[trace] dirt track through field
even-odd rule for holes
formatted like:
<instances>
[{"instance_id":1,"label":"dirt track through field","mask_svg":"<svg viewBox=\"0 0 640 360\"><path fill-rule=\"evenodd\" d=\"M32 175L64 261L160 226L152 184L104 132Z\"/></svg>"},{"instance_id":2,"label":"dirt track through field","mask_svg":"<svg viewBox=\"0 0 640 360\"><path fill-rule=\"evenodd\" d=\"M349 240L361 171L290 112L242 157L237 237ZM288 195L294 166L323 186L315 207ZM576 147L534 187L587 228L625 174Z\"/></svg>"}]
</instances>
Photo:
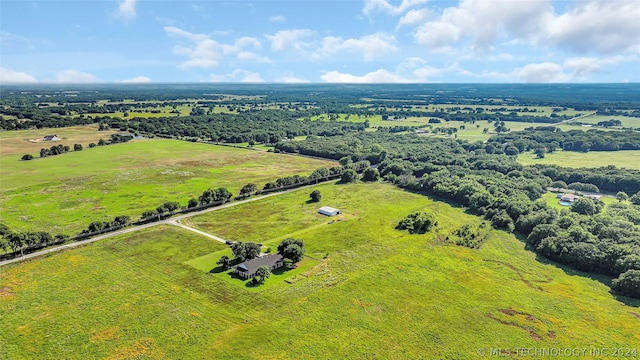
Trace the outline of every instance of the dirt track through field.
<instances>
[{"instance_id":1,"label":"dirt track through field","mask_svg":"<svg viewBox=\"0 0 640 360\"><path fill-rule=\"evenodd\" d=\"M63 250L70 249L113 237L160 225L169 225L178 226L188 230L224 243L225 239L220 238L216 236L187 226L180 223L180 220L206 213L223 209L270 197L289 193L309 188L323 183L304 186L297 188L255 197L244 200L231 202L220 206L214 207L199 211L181 215L156 222L136 226L120 230L97 236L76 242L63 245L36 252L12 259L1 261L0 266L36 258L45 255Z\"/></svg>"}]
</instances>

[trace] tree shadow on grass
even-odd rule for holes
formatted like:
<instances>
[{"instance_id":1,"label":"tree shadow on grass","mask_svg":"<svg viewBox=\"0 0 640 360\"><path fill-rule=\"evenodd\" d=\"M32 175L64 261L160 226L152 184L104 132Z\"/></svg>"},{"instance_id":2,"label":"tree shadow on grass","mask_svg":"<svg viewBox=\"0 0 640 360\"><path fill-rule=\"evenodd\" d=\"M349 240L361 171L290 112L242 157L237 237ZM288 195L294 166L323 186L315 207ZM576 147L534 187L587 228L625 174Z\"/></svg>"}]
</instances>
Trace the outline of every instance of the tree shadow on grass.
<instances>
[{"instance_id":1,"label":"tree shadow on grass","mask_svg":"<svg viewBox=\"0 0 640 360\"><path fill-rule=\"evenodd\" d=\"M209 273L214 274L218 274L226 271L229 270L229 269L222 266L218 266L214 268L212 268L209 272Z\"/></svg>"}]
</instances>

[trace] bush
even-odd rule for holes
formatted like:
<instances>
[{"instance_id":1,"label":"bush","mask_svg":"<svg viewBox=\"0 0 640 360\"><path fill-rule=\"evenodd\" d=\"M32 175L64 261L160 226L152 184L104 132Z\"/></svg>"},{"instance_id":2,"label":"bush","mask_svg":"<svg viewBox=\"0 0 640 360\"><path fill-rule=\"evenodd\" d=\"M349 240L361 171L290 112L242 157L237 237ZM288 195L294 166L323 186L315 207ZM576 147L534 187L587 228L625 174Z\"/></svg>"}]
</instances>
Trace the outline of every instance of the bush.
<instances>
[{"instance_id":1,"label":"bush","mask_svg":"<svg viewBox=\"0 0 640 360\"><path fill-rule=\"evenodd\" d=\"M400 221L396 227L396 229L403 230L408 230L412 234L414 233L423 234L429 231L434 227L438 225L434 215L430 213L424 212L415 212L408 215Z\"/></svg>"},{"instance_id":2,"label":"bush","mask_svg":"<svg viewBox=\"0 0 640 360\"><path fill-rule=\"evenodd\" d=\"M617 278L612 281L612 286L613 290L620 294L636 298L640 298L640 270L628 270Z\"/></svg>"},{"instance_id":3,"label":"bush","mask_svg":"<svg viewBox=\"0 0 640 360\"><path fill-rule=\"evenodd\" d=\"M314 190L314 191L310 193L310 200L313 202L320 202L322 196L319 190Z\"/></svg>"},{"instance_id":4,"label":"bush","mask_svg":"<svg viewBox=\"0 0 640 360\"><path fill-rule=\"evenodd\" d=\"M379 172L377 169L367 168L363 173L362 180L365 181L369 181L373 182L378 180L380 176Z\"/></svg>"},{"instance_id":5,"label":"bush","mask_svg":"<svg viewBox=\"0 0 640 360\"><path fill-rule=\"evenodd\" d=\"M30 154L26 154L24 155L23 155L21 159L25 161L32 160L34 157Z\"/></svg>"},{"instance_id":6,"label":"bush","mask_svg":"<svg viewBox=\"0 0 640 360\"><path fill-rule=\"evenodd\" d=\"M341 182L344 183L349 183L357 181L358 175L355 170L351 169L348 169L342 174L341 178Z\"/></svg>"}]
</instances>

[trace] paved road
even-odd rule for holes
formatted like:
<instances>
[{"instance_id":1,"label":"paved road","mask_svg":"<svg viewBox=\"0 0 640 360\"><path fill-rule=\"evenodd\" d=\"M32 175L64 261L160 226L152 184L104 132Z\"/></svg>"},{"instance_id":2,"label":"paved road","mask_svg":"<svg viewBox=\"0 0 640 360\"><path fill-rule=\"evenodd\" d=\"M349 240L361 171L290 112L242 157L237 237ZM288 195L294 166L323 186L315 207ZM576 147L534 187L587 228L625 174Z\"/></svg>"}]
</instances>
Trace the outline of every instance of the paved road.
<instances>
[{"instance_id":1,"label":"paved road","mask_svg":"<svg viewBox=\"0 0 640 360\"><path fill-rule=\"evenodd\" d=\"M215 207L208 208L200 211L185 214L166 219L156 222L140 225L100 235L83 240L55 247L24 255L24 256L2 261L0 261L1 266L34 258L62 250L69 249L116 236L133 232L159 225L170 225L179 226L187 230L192 231L224 243L226 240L187 226L180 223L180 220L206 213L223 209L274 196L285 194L296 191L303 190L323 183L318 184L312 184L297 188L286 190L279 192L275 192L260 196L253 197L245 200L236 201Z\"/></svg>"},{"instance_id":2,"label":"paved road","mask_svg":"<svg viewBox=\"0 0 640 360\"><path fill-rule=\"evenodd\" d=\"M598 111L594 111L583 115L581 115L565 120L561 121L557 123L551 124L554 126L558 125L579 119L591 116L596 114L597 112Z\"/></svg>"}]
</instances>

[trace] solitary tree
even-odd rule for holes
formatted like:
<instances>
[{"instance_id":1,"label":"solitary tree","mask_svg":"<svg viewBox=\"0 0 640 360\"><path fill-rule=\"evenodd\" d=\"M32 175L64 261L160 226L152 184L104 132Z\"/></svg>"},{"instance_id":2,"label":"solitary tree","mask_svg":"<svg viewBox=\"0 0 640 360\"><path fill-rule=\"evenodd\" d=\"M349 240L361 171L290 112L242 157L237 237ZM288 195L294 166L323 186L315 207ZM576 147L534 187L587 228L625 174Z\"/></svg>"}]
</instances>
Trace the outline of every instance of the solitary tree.
<instances>
[{"instance_id":1,"label":"solitary tree","mask_svg":"<svg viewBox=\"0 0 640 360\"><path fill-rule=\"evenodd\" d=\"M93 148L96 147L96 144L92 142L93 143L89 143L89 148Z\"/></svg>"},{"instance_id":2,"label":"solitary tree","mask_svg":"<svg viewBox=\"0 0 640 360\"><path fill-rule=\"evenodd\" d=\"M543 148L539 148L535 150L536 157L540 159L544 158L545 156L545 152Z\"/></svg>"},{"instance_id":3,"label":"solitary tree","mask_svg":"<svg viewBox=\"0 0 640 360\"><path fill-rule=\"evenodd\" d=\"M256 284L264 284L265 280L270 277L270 272L268 267L263 265L263 266L258 267L258 268L255 273L255 275L253 279L253 283Z\"/></svg>"},{"instance_id":4,"label":"solitary tree","mask_svg":"<svg viewBox=\"0 0 640 360\"><path fill-rule=\"evenodd\" d=\"M82 151L83 149L83 148L82 144L74 144L74 151Z\"/></svg>"},{"instance_id":5,"label":"solitary tree","mask_svg":"<svg viewBox=\"0 0 640 360\"><path fill-rule=\"evenodd\" d=\"M310 193L310 198L312 202L319 202L321 199L321 194L319 190L314 190L314 191Z\"/></svg>"},{"instance_id":6,"label":"solitary tree","mask_svg":"<svg viewBox=\"0 0 640 360\"><path fill-rule=\"evenodd\" d=\"M230 266L230 260L228 256L227 255L223 255L217 262L216 264L226 269L228 269Z\"/></svg>"},{"instance_id":7,"label":"solitary tree","mask_svg":"<svg viewBox=\"0 0 640 360\"><path fill-rule=\"evenodd\" d=\"M24 156L23 154L22 160L29 161L27 160L32 160L34 157L30 154L25 154Z\"/></svg>"}]
</instances>

